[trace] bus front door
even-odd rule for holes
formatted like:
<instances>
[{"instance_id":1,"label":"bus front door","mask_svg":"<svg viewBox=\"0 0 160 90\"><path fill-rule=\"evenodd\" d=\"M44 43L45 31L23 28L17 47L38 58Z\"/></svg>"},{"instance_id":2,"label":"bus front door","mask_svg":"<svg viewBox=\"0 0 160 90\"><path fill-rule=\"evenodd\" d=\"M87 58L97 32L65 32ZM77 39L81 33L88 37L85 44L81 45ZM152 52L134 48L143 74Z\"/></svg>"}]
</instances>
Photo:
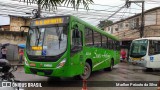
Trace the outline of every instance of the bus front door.
<instances>
[{"instance_id":1,"label":"bus front door","mask_svg":"<svg viewBox=\"0 0 160 90\"><path fill-rule=\"evenodd\" d=\"M70 49L71 53L70 52L71 56L71 62L73 67L72 68L74 74L78 74L77 75L82 73L83 71L83 42L82 44L83 40L82 35L82 31L80 31L80 27L76 24L72 27L71 34L71 51Z\"/></svg>"}]
</instances>

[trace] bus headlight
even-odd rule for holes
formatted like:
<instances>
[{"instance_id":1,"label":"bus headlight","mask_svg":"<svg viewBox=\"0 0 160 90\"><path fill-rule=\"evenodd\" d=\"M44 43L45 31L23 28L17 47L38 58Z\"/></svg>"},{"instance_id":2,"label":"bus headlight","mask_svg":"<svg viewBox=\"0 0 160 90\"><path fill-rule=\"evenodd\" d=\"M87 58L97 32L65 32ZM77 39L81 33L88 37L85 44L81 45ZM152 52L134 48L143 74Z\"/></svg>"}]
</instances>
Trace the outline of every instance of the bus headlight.
<instances>
[{"instance_id":1,"label":"bus headlight","mask_svg":"<svg viewBox=\"0 0 160 90\"><path fill-rule=\"evenodd\" d=\"M140 59L143 61L146 59L142 58Z\"/></svg>"},{"instance_id":2,"label":"bus headlight","mask_svg":"<svg viewBox=\"0 0 160 90\"><path fill-rule=\"evenodd\" d=\"M64 66L66 62L66 58L64 59L58 64L57 68L60 68Z\"/></svg>"},{"instance_id":3,"label":"bus headlight","mask_svg":"<svg viewBox=\"0 0 160 90\"><path fill-rule=\"evenodd\" d=\"M27 57L24 57L25 65L28 66L29 66L28 62L26 58Z\"/></svg>"}]
</instances>

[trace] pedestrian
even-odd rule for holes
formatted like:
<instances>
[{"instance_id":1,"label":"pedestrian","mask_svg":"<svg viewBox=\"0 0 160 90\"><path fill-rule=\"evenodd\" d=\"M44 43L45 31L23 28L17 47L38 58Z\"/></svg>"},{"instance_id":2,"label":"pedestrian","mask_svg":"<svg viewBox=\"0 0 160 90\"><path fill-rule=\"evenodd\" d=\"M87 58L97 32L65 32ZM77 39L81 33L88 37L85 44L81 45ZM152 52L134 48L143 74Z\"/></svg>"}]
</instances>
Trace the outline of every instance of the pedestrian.
<instances>
[{"instance_id":1,"label":"pedestrian","mask_svg":"<svg viewBox=\"0 0 160 90\"><path fill-rule=\"evenodd\" d=\"M126 52L123 48L121 51L121 55L122 61L124 61L126 57Z\"/></svg>"},{"instance_id":2,"label":"pedestrian","mask_svg":"<svg viewBox=\"0 0 160 90\"><path fill-rule=\"evenodd\" d=\"M7 50L5 46L1 46L3 47L1 49L2 59L6 59L6 56Z\"/></svg>"},{"instance_id":3,"label":"pedestrian","mask_svg":"<svg viewBox=\"0 0 160 90\"><path fill-rule=\"evenodd\" d=\"M23 56L24 53L22 48L21 50L20 48L19 53L19 64L22 64Z\"/></svg>"}]
</instances>

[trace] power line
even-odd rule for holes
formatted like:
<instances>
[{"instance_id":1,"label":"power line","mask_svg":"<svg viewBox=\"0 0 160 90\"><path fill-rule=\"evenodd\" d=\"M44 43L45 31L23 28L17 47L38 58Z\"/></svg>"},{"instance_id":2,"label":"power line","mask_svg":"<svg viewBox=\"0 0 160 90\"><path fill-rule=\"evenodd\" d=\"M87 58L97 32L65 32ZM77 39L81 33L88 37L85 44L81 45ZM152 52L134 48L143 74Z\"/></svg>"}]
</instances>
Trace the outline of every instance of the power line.
<instances>
[{"instance_id":1,"label":"power line","mask_svg":"<svg viewBox=\"0 0 160 90\"><path fill-rule=\"evenodd\" d=\"M89 9L92 10L87 12L92 13L92 14L88 14L84 11L78 11L78 13L75 13L75 11L72 11L64 9L59 10L57 9L58 10L53 13L48 12L44 10L42 10L43 12L41 13L46 14L53 14L60 15L60 14L64 15L64 11L65 12L69 13L68 12L71 14L75 14L78 16L81 16L83 18L88 18L88 16L93 14L95 16L99 17L98 18L99 19L104 19L102 18L108 17L108 15L113 15L111 13L116 11L108 11L108 9L103 10ZM7 4L9 5L5 5L6 7L15 8L17 9L12 11L16 13L18 12L21 13L19 12L23 13L21 12L27 13L23 11L26 10L28 10L33 8L33 9L38 7L36 6L27 6L15 4ZM136 13L126 12L122 11L124 12L116 12L120 14L123 13L121 14L127 13L134 14ZM62 8L72 8L73 10L73 7L59 6L57 7ZM118 18L120 17L116 17L119 16L121 15L116 15L118 16L114 17L112 16L112 18ZM99 12L103 12L101 11L106 12L108 13L96 13ZM97 18L91 18L93 17L89 18L90 19L97 19ZM3 4L2 2L1 5L1 6L5 6ZM83 8L79 8L83 10L85 9ZM77 15L78 14L83 14L81 15ZM17 6L19 7L16 7ZM7 13L7 10L6 11ZM18 11L19 10L21 11ZM93 12L94 11L96 12Z\"/></svg>"},{"instance_id":2,"label":"power line","mask_svg":"<svg viewBox=\"0 0 160 90\"><path fill-rule=\"evenodd\" d=\"M123 6L120 8L110 16L107 18L107 20L113 16L123 8L126 6Z\"/></svg>"},{"instance_id":3,"label":"power line","mask_svg":"<svg viewBox=\"0 0 160 90\"><path fill-rule=\"evenodd\" d=\"M90 18L86 16L80 15L75 15L80 17L83 18L96 19L101 19L101 17L94 18ZM1 9L0 11L3 12L8 12L6 13L15 12L15 11L9 11L6 9ZM24 12L18 11L16 11L17 13L15 14L22 14ZM59 15L65 15L63 14L56 14ZM51 15L53 13L47 13ZM112 17L115 18L117 17Z\"/></svg>"},{"instance_id":4,"label":"power line","mask_svg":"<svg viewBox=\"0 0 160 90\"><path fill-rule=\"evenodd\" d=\"M115 11L106 11L106 10L95 10L95 9L90 9L95 11L115 12ZM24 8L24 10L28 10L28 8L25 7L16 7L17 9L23 9ZM12 5L3 5L1 4L2 6L8 6L8 7L11 7L14 8L15 6ZM60 7L72 8L72 7L60 6ZM33 9L35 9L35 7L34 8L32 7L32 8L29 8L29 9L32 9L33 8ZM125 12L125 13L130 13L130 12ZM123 12L119 12L119 13L123 13ZM131 14L135 14L135 13L131 13ZM82 11L79 11L79 12L82 12ZM92 12L95 13L95 12ZM16 6L18 6L16 5ZM15 4L14 4L15 5ZM37 8L37 7L36 8Z\"/></svg>"},{"instance_id":5,"label":"power line","mask_svg":"<svg viewBox=\"0 0 160 90\"><path fill-rule=\"evenodd\" d=\"M107 13L104 13L104 15L102 13L97 15L94 13L93 14L95 14L95 16L104 16L105 14L110 15L110 14ZM75 13L73 12L73 14L83 14L84 15L85 14L85 15L91 15L91 13L85 14L86 12L83 13ZM17 10L13 10L13 8L12 9L13 11L17 12ZM26 12L23 11L19 11L19 12L23 12L26 13ZM127 12L122 12L122 13L127 13ZM83 11L79 11L79 12L83 12ZM48 12L45 12L45 13L48 13ZM9 9L6 9L9 10ZM61 10L62 11L62 10ZM67 11L68 12L68 11ZM63 13L63 12L62 12ZM71 14L71 13L70 13ZM153 15L153 14L152 15Z\"/></svg>"},{"instance_id":6,"label":"power line","mask_svg":"<svg viewBox=\"0 0 160 90\"><path fill-rule=\"evenodd\" d=\"M119 8L121 6L119 5L115 6L109 5L98 4L92 3L94 4L88 4L91 5L96 5L101 6L105 6L113 8L115 7ZM140 10L142 9L132 8L130 9ZM23 2L23 1L16 0L12 0L12 1L16 1ZM33 2L29 2L27 3L31 3ZM26 3L25 1L24 3ZM35 4L36 4L36 3L35 2ZM61 4L61 6L62 6L62 5ZM66 7L67 7L67 6L66 5ZM72 8L73 8L73 7L72 6ZM83 7L83 9L84 9L84 8Z\"/></svg>"},{"instance_id":7,"label":"power line","mask_svg":"<svg viewBox=\"0 0 160 90\"><path fill-rule=\"evenodd\" d=\"M100 4L93 4L93 5L106 6L113 7L117 7L121 8L119 5L117 6L106 5ZM140 10L142 9L132 8L130 9Z\"/></svg>"},{"instance_id":8,"label":"power line","mask_svg":"<svg viewBox=\"0 0 160 90\"><path fill-rule=\"evenodd\" d=\"M13 11L9 11L6 9L1 9L0 11L3 12L8 12L6 13L15 12ZM78 16L85 18L88 18L88 16L79 15L75 15ZM20 12L20 11L15 14L22 14L24 12ZM102 17L97 17L97 18L90 18L93 19L97 19L98 18L99 19ZM52 13L47 13L50 15L52 15ZM65 15L63 14L56 14L59 15ZM115 18L117 17L112 17Z\"/></svg>"},{"instance_id":9,"label":"power line","mask_svg":"<svg viewBox=\"0 0 160 90\"><path fill-rule=\"evenodd\" d=\"M145 2L153 2L157 3L159 1L152 0L147 1Z\"/></svg>"},{"instance_id":10,"label":"power line","mask_svg":"<svg viewBox=\"0 0 160 90\"><path fill-rule=\"evenodd\" d=\"M90 10L95 11L99 11L112 12L116 12L114 11L108 11L108 9L98 10L94 9L88 9ZM56 6L58 7L71 8L73 9L73 7L65 6ZM84 8L78 8L84 10L86 9ZM118 6L116 6L116 7L120 7ZM123 12L118 12L121 13ZM26 8L25 6L24 8ZM14 5L15 5L15 4L14 3ZM16 4L16 6L17 6L17 5ZM27 7L28 7L28 6L27 5ZM22 7L21 6L21 8L22 8ZM114 7L115 7L115 6L114 6Z\"/></svg>"},{"instance_id":11,"label":"power line","mask_svg":"<svg viewBox=\"0 0 160 90\"><path fill-rule=\"evenodd\" d=\"M123 11L124 12L121 16L121 20L125 14L125 11L127 11L125 7Z\"/></svg>"},{"instance_id":12,"label":"power line","mask_svg":"<svg viewBox=\"0 0 160 90\"><path fill-rule=\"evenodd\" d=\"M17 7L17 9L27 10L26 9L22 9L23 8ZM103 13L109 15L108 13ZM83 11L79 11L79 12L83 12ZM1 5L4 6L4 5L0 4ZM11 7L10 5L9 7ZM60 10L61 12L62 10ZM14 6L11 6L14 7ZM25 14L27 11L26 11ZM84 13L81 13L84 14ZM44 12L46 12L44 11ZM126 12L126 13L128 13ZM6 6L6 5L5 5ZM28 9L27 9L28 10ZM29 11L28 11L29 12ZM68 12L68 11L67 11ZM70 12L71 12L71 11ZM86 12L85 12L86 13ZM123 12L122 12L123 13ZM94 13L95 14L95 13ZM101 13L102 14L102 13ZM135 13L134 13L135 14Z\"/></svg>"}]
</instances>

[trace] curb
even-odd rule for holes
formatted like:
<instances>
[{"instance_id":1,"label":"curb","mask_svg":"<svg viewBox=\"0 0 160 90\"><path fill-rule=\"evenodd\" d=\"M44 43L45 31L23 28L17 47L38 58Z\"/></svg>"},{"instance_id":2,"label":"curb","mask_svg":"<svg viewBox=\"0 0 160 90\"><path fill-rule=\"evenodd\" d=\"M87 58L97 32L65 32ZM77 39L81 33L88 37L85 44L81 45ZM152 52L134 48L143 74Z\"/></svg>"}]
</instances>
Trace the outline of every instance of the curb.
<instances>
[{"instance_id":1,"label":"curb","mask_svg":"<svg viewBox=\"0 0 160 90\"><path fill-rule=\"evenodd\" d=\"M18 62L20 61L15 60L17 61L7 61L13 66L24 66L24 62L20 63Z\"/></svg>"},{"instance_id":2,"label":"curb","mask_svg":"<svg viewBox=\"0 0 160 90\"><path fill-rule=\"evenodd\" d=\"M25 66L22 64L10 64L13 66Z\"/></svg>"}]
</instances>

